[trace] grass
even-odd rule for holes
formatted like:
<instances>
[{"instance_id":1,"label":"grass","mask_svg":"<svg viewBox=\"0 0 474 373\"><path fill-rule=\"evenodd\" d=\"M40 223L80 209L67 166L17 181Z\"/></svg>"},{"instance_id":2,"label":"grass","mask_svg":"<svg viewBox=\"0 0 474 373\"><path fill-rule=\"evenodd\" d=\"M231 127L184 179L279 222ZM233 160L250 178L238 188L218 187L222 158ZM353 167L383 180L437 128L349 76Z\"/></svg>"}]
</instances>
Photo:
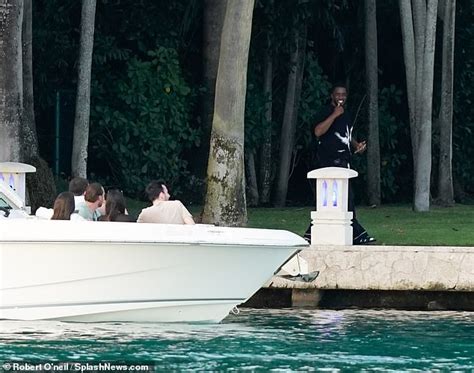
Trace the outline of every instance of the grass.
<instances>
[{"instance_id":1,"label":"grass","mask_svg":"<svg viewBox=\"0 0 474 373\"><path fill-rule=\"evenodd\" d=\"M411 206L390 206L373 209L360 209L360 220L369 232L377 238L380 244L399 245L470 246L474 246L474 205L457 205L450 208L432 207L429 213L416 213L412 211Z\"/></svg>"},{"instance_id":2,"label":"grass","mask_svg":"<svg viewBox=\"0 0 474 373\"><path fill-rule=\"evenodd\" d=\"M449 208L432 207L431 211L427 213L417 213L412 211L411 206L405 205L390 205L373 208L367 208L361 207L357 208L357 215L358 219L371 235L377 238L377 244L384 245L413 245L452 246L474 246L474 205L459 205ZM286 229L302 235L309 224L310 207L306 208L270 209L249 209L249 226L253 227Z\"/></svg>"},{"instance_id":3,"label":"grass","mask_svg":"<svg viewBox=\"0 0 474 373\"><path fill-rule=\"evenodd\" d=\"M357 207L357 216L360 222L370 234L376 238L379 245L419 245L442 246L474 246L474 205L458 205L448 208L432 207L430 212L424 213L413 212L410 205L388 205L375 208ZM281 229L288 230L300 235L305 232L310 222L310 212L314 207L290 207L288 208L252 208L248 209L249 227ZM128 209L133 214L138 215L142 208L150 205L145 202L128 200ZM201 206L190 206L190 212L196 217L201 211Z\"/></svg>"}]
</instances>

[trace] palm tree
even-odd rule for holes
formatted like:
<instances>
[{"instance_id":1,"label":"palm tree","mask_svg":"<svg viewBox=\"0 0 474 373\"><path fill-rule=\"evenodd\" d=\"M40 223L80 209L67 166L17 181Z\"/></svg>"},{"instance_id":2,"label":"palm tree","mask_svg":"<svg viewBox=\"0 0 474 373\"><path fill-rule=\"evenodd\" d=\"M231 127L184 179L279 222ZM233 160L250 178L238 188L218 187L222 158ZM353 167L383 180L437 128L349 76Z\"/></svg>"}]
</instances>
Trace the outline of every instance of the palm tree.
<instances>
[{"instance_id":1,"label":"palm tree","mask_svg":"<svg viewBox=\"0 0 474 373\"><path fill-rule=\"evenodd\" d=\"M76 102L73 143L71 166L71 170L72 176L87 177L87 168L89 129L91 72L94 32L96 4L96 0L82 0L81 23L81 31L80 46L78 68L78 82Z\"/></svg>"},{"instance_id":2,"label":"palm tree","mask_svg":"<svg viewBox=\"0 0 474 373\"><path fill-rule=\"evenodd\" d=\"M443 30L443 34L441 88L441 103L439 120L440 126L440 146L438 176L438 202L449 207L454 204L453 178L452 165L452 147L453 143L452 139L453 119L453 86L454 64L455 15L456 5L456 0L445 0Z\"/></svg>"},{"instance_id":3,"label":"palm tree","mask_svg":"<svg viewBox=\"0 0 474 373\"><path fill-rule=\"evenodd\" d=\"M410 0L399 0L400 4L402 31L402 36L404 51L410 120L411 136L414 167L414 211L429 211L430 205L431 148L432 112L433 90L434 60L438 0L418 1L413 1L413 10Z\"/></svg>"},{"instance_id":4,"label":"palm tree","mask_svg":"<svg viewBox=\"0 0 474 373\"><path fill-rule=\"evenodd\" d=\"M221 40L219 63L216 84L216 91L207 175L207 189L203 214L203 222L231 226L238 226L246 224L247 218L245 191L244 158L244 119L248 57L251 31L254 0L231 0L227 5Z\"/></svg>"},{"instance_id":5,"label":"palm tree","mask_svg":"<svg viewBox=\"0 0 474 373\"><path fill-rule=\"evenodd\" d=\"M368 135L367 168L367 191L370 205L380 205L381 201L380 152L379 135L378 112L378 79L377 36L376 7L376 0L365 0L365 48L366 68L367 86L368 108L368 125L369 131Z\"/></svg>"},{"instance_id":6,"label":"palm tree","mask_svg":"<svg viewBox=\"0 0 474 373\"><path fill-rule=\"evenodd\" d=\"M21 43L23 12L23 0L4 0L0 6L0 16L1 20L0 33L0 143L0 161L11 161L18 162L21 158L20 140L21 118L23 107L22 54L22 47Z\"/></svg>"}]
</instances>

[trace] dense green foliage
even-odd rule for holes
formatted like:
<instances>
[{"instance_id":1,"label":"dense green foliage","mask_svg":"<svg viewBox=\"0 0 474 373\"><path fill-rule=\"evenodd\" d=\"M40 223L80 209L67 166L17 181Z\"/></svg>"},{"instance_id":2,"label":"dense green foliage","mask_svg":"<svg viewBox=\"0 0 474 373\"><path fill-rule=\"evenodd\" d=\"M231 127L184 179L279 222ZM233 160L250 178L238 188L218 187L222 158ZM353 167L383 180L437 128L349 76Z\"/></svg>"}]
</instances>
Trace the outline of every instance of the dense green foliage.
<instances>
[{"instance_id":1,"label":"dense green foliage","mask_svg":"<svg viewBox=\"0 0 474 373\"><path fill-rule=\"evenodd\" d=\"M474 146L473 142L474 134L474 108L473 104L474 90L473 84L474 80L474 25L472 21L474 16L474 4L468 5L469 2L458 2L457 20L456 29L457 33L455 55L455 77L454 100L454 120L453 141L454 145L453 156L454 169L457 183L463 183L462 188L471 193L474 193L474 163L468 160L474 159Z\"/></svg>"},{"instance_id":2,"label":"dense green foliage","mask_svg":"<svg viewBox=\"0 0 474 373\"><path fill-rule=\"evenodd\" d=\"M302 92L299 104L298 119L295 140L295 148L294 152L305 160L306 167L309 171L315 167L315 158L316 140L313 134L313 130L314 122L325 104L330 93L331 85L319 64L316 56L313 52L309 52L305 64L305 74L303 80Z\"/></svg>"},{"instance_id":3,"label":"dense green foliage","mask_svg":"<svg viewBox=\"0 0 474 373\"><path fill-rule=\"evenodd\" d=\"M92 127L90 145L92 159L108 163L112 179L109 183L120 184L130 194L135 194L143 185L143 181L159 177L173 185L180 185L186 181L184 177L188 176L187 163L183 158L183 151L199 144L199 131L190 126L190 113L193 107L194 99L190 88L183 77L175 49L161 47L155 51L148 51L148 60L141 60L135 57L130 59L127 63L126 73L110 83L100 80L96 81L93 99L94 105L91 111Z\"/></svg>"},{"instance_id":4,"label":"dense green foliage","mask_svg":"<svg viewBox=\"0 0 474 373\"><path fill-rule=\"evenodd\" d=\"M202 88L202 58L203 0L142 0L136 1L98 0L93 62L89 164L90 177L108 184L119 185L133 195L137 195L151 178L164 178L171 184L174 192L189 200L201 201L203 180L198 179L193 168L200 153L201 130L199 105L205 92ZM330 84L341 80L348 82L350 93L348 105L356 120L355 136L360 140L367 137L363 35L363 2L352 0L329 2L312 0L282 1L258 0L255 8L249 64L248 87L246 106L246 147L257 154L267 127L272 126L273 166L277 167L278 151L285 99L290 54L292 50L292 29L304 24L307 29L305 71L299 109L288 198L295 203L306 203L313 200L313 192L305 179L306 172L314 167L315 140L311 130L321 106L327 102ZM379 113L383 202L410 201L412 193L412 165L398 5L397 0L388 0L378 4L379 70ZM39 0L34 2L33 30L35 94L35 106L42 156L52 164L53 156L52 142L56 92L75 92L77 78L76 65L79 37L80 2L72 0ZM458 2L456 26L454 133L454 165L457 190L474 193L474 163L465 161L474 158L474 114L472 104L474 53L473 9L470 2ZM263 92L264 52L268 48L273 55L273 97L265 97ZM365 192L366 155L355 157L354 164L359 173L356 195L363 201ZM61 96L61 105L73 113L74 94ZM272 99L273 109L272 122L267 122L264 117L264 104ZM72 117L63 115L63 126L71 126ZM438 155L433 151L434 165Z\"/></svg>"},{"instance_id":5,"label":"dense green foliage","mask_svg":"<svg viewBox=\"0 0 474 373\"><path fill-rule=\"evenodd\" d=\"M264 139L267 129L272 128L272 129L276 128L276 123L270 122L265 118L265 104L272 99L268 97L266 97L263 91L263 84L260 73L256 72L249 70L248 83L246 97L245 122L245 143L246 151L256 151Z\"/></svg>"},{"instance_id":6,"label":"dense green foliage","mask_svg":"<svg viewBox=\"0 0 474 373\"><path fill-rule=\"evenodd\" d=\"M411 155L409 125L403 122L401 118L397 115L400 109L402 92L393 85L383 89L379 92L379 128L381 163L381 190L384 201L389 202L393 202L400 201L400 195L407 202L410 195L412 162ZM366 181L366 168L367 168L365 156L354 156L354 162L355 168L359 171L360 175L357 181L363 185ZM362 131L358 136L364 137L365 133ZM363 200L363 194L358 199Z\"/></svg>"}]
</instances>

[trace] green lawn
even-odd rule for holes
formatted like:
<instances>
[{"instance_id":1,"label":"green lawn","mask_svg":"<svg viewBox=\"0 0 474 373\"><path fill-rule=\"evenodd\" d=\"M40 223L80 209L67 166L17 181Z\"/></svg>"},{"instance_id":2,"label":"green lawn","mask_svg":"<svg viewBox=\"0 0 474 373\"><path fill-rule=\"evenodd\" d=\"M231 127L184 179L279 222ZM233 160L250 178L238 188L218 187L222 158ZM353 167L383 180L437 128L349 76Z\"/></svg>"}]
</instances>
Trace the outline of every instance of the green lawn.
<instances>
[{"instance_id":1,"label":"green lawn","mask_svg":"<svg viewBox=\"0 0 474 373\"><path fill-rule=\"evenodd\" d=\"M414 213L409 205L388 205L376 208L358 207L357 212L360 223L368 230L369 234L375 237L379 245L425 245L474 246L474 205L459 205L449 208L432 207L429 213ZM248 209L249 227L283 229L295 232L300 235L304 233L310 221L310 211L314 208L309 207L293 207L280 209L274 208L252 208ZM128 207L131 213L138 214L140 210L149 204L146 203L128 200ZM201 211L201 206L193 206L189 210L196 217Z\"/></svg>"},{"instance_id":2,"label":"green lawn","mask_svg":"<svg viewBox=\"0 0 474 373\"><path fill-rule=\"evenodd\" d=\"M377 244L388 245L435 245L440 246L444 245L457 246L474 246L474 205L457 205L451 208L432 207L431 211L427 213L416 213L412 211L411 206L405 205L392 205L373 208L357 207L357 215L360 223L368 230L369 234L377 238ZM249 209L249 226L258 227L286 229L302 235L309 224L310 207L305 208L271 209Z\"/></svg>"},{"instance_id":3,"label":"green lawn","mask_svg":"<svg viewBox=\"0 0 474 373\"><path fill-rule=\"evenodd\" d=\"M411 206L390 206L373 209L360 209L360 220L369 231L373 235L378 239L380 244L407 245L434 245L438 246L442 245L457 246L474 246L474 205L457 205L450 208L432 207L429 213L416 213L412 211Z\"/></svg>"}]
</instances>

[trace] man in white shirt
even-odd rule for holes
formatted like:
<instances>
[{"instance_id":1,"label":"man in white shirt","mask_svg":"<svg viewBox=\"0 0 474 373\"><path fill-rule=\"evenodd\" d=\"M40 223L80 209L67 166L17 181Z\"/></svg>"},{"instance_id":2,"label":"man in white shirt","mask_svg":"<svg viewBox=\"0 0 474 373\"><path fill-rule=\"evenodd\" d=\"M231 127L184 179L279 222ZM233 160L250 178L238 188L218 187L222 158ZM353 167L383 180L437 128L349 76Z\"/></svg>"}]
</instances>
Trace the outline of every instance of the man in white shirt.
<instances>
[{"instance_id":1,"label":"man in white shirt","mask_svg":"<svg viewBox=\"0 0 474 373\"><path fill-rule=\"evenodd\" d=\"M181 202L177 200L170 201L170 195L167 187L164 182L154 180L147 186L146 191L148 197L152 203L152 207L144 208L138 217L137 222L146 223L177 224L195 224L191 214Z\"/></svg>"},{"instance_id":2,"label":"man in white shirt","mask_svg":"<svg viewBox=\"0 0 474 373\"><path fill-rule=\"evenodd\" d=\"M88 180L84 178L80 177L74 177L69 183L69 192L73 193L74 194L75 206L77 207L79 203L85 202L84 201L84 197L86 190L86 189L89 184Z\"/></svg>"}]
</instances>

